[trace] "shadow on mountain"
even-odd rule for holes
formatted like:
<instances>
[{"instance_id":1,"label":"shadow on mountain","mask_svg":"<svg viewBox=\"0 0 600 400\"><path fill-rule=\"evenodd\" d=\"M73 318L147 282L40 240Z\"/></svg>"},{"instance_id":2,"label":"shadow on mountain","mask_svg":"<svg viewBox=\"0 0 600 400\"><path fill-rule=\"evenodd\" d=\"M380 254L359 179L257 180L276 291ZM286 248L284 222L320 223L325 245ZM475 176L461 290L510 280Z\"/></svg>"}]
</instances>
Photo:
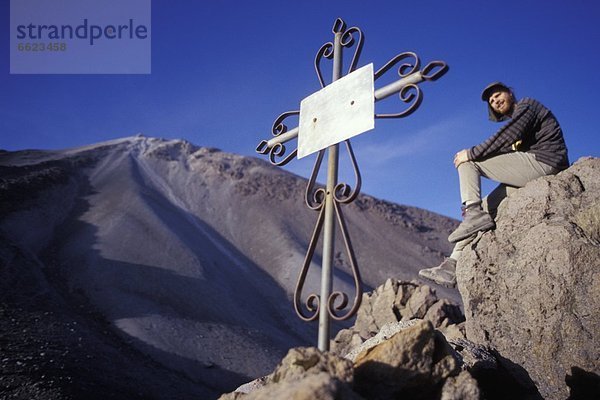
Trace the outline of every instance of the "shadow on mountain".
<instances>
[{"instance_id":1,"label":"shadow on mountain","mask_svg":"<svg viewBox=\"0 0 600 400\"><path fill-rule=\"evenodd\" d=\"M121 336L117 335L108 321L91 306L82 295L69 295L55 285L60 278L44 267L34 256L13 243L3 236L0 245L0 270L1 274L0 317L0 398L56 400L77 399L157 399L215 398L220 391L213 387L198 384L177 371L170 370L133 347Z\"/></svg>"}]
</instances>

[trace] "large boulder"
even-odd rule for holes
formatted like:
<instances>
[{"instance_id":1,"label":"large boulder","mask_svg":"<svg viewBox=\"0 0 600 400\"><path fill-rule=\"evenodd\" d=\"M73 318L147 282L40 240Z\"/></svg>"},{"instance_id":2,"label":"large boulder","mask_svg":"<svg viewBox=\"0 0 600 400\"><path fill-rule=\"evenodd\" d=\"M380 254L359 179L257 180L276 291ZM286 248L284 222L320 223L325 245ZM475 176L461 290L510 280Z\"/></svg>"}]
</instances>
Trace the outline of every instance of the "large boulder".
<instances>
[{"instance_id":1,"label":"large boulder","mask_svg":"<svg viewBox=\"0 0 600 400\"><path fill-rule=\"evenodd\" d=\"M456 375L460 372L459 364L455 357L452 349L441 334L435 330L431 322L422 320L395 334L389 339L360 353L355 360L355 390L367 398L384 399L406 398L417 399L426 399L439 398L437 394L446 379Z\"/></svg>"},{"instance_id":2,"label":"large boulder","mask_svg":"<svg viewBox=\"0 0 600 400\"><path fill-rule=\"evenodd\" d=\"M480 235L460 259L457 268L457 283L463 299L466 319L466 335L469 340L496 348L500 362L514 374L522 383L530 385L532 399L538 394L547 399L563 399L585 393L598 398L600 365L600 158L580 159L571 167L555 176L544 177L531 182L503 202L498 211L496 229Z\"/></svg>"}]
</instances>

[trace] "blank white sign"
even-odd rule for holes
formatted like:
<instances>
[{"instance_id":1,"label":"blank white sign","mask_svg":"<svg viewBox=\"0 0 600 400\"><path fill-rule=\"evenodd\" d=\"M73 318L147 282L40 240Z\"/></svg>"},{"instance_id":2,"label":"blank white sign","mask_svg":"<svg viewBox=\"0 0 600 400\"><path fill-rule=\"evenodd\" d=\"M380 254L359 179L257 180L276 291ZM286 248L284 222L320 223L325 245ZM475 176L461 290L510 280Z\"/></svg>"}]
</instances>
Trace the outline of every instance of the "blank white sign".
<instances>
[{"instance_id":1,"label":"blank white sign","mask_svg":"<svg viewBox=\"0 0 600 400\"><path fill-rule=\"evenodd\" d=\"M313 94L302 100L300 109L297 158L301 158L365 132L374 129L374 85L373 64L369 64L341 78Z\"/></svg>"}]
</instances>

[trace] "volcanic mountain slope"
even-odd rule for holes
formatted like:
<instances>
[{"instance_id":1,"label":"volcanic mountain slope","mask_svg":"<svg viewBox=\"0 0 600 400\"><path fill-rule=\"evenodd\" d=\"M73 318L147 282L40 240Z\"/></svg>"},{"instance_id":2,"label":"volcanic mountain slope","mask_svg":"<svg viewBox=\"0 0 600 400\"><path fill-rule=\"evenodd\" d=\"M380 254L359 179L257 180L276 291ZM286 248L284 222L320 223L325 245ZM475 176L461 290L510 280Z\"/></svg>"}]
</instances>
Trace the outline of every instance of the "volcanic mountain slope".
<instances>
[{"instance_id":1,"label":"volcanic mountain slope","mask_svg":"<svg viewBox=\"0 0 600 400\"><path fill-rule=\"evenodd\" d=\"M271 370L288 348L316 342L316 325L302 322L293 311L291 299L317 215L304 205L305 180L260 160L196 146L182 140L167 140L137 136L70 150L0 152L1 305L4 316L33 320L43 336L53 327L78 333L80 351L71 364L88 366L78 371L96 382L81 386L69 381L58 387L75 387L73 393L84 394L91 386L110 388L113 374L126 380L111 386L125 398L141 397L184 398L194 394L207 399ZM375 287L390 277L412 280L419 268L437 263L450 249L446 238L457 222L421 209L391 204L362 194L355 202L343 208L365 285ZM338 234L335 287L353 296L353 288ZM8 355L22 338L4 318L2 352ZM317 250L303 295L318 293L320 254ZM26 376L27 368L10 357L3 357L2 369ZM101 360L85 361L90 347L104 355ZM440 295L458 300L457 291L440 289ZM104 374L112 361L123 372ZM45 340L47 351L37 352L30 364L53 348ZM56 342L71 348L72 342L63 338Z\"/></svg>"}]
</instances>

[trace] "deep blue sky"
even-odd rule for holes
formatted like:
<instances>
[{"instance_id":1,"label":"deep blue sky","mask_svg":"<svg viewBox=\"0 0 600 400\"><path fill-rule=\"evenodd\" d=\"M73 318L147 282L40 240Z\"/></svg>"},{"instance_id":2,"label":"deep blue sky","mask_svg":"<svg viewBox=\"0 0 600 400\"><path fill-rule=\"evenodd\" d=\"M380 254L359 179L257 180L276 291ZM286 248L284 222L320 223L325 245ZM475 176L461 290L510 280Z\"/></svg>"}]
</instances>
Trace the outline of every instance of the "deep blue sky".
<instances>
[{"instance_id":1,"label":"deep blue sky","mask_svg":"<svg viewBox=\"0 0 600 400\"><path fill-rule=\"evenodd\" d=\"M436 1L414 2L390 1L213 1L152 0L152 75L9 75L9 1L3 1L0 10L3 39L0 44L0 148L8 150L68 148L141 133L150 136L187 139L195 144L251 156L259 140L270 137L271 122L283 111L299 109L300 100L320 88L313 66L314 55L323 43L332 40L331 28L337 16L364 31L365 43L359 66L373 62L376 70L398 52L415 51L424 65L434 59L446 60L451 70L437 82L423 84L424 100L418 112L402 120L376 120L376 129L352 140L363 177L363 192L400 203L417 206L458 218L459 214L458 180L451 161L456 151L481 142L500 126L487 120L485 104L480 100L481 89L490 81L501 80L515 88L517 96L535 97L550 108L561 122L573 162L583 155L600 155L600 130L598 126L600 82L600 3L594 0L549 1ZM305 176L309 175L313 158L291 162L288 169ZM396 97L385 100L385 105L401 105Z\"/></svg>"}]
</instances>

